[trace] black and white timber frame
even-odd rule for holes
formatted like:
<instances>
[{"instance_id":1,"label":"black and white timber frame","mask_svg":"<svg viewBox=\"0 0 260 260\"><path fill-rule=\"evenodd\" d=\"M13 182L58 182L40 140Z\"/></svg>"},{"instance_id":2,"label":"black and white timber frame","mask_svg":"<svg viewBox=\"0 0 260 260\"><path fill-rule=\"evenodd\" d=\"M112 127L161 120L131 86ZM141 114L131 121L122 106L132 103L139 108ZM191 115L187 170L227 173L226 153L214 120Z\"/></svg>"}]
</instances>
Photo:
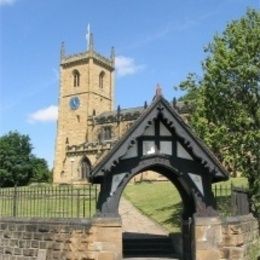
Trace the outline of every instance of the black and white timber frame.
<instances>
[{"instance_id":1,"label":"black and white timber frame","mask_svg":"<svg viewBox=\"0 0 260 260\"><path fill-rule=\"evenodd\" d=\"M169 179L177 188L183 201L183 218L186 219L190 217L195 213L201 216L207 216L216 215L215 202L211 187L212 183L228 179L228 173L218 160L206 146L192 131L176 111L161 95L156 95L152 103L143 113L107 155L97 164L88 177L90 182L102 184L97 207L100 216L106 217L113 217L118 216L118 209L120 198L125 187L130 180L136 175L144 171L150 170L155 171Z\"/></svg>"}]
</instances>

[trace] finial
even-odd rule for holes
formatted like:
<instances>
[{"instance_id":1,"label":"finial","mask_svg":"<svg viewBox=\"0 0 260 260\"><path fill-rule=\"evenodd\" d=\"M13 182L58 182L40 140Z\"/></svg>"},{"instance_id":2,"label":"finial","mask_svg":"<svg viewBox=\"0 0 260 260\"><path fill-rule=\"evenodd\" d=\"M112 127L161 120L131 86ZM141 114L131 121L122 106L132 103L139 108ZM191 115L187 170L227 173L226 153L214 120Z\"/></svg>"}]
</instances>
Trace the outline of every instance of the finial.
<instances>
[{"instance_id":1,"label":"finial","mask_svg":"<svg viewBox=\"0 0 260 260\"><path fill-rule=\"evenodd\" d=\"M156 89L156 97L162 96L162 89L159 84L158 82Z\"/></svg>"},{"instance_id":2,"label":"finial","mask_svg":"<svg viewBox=\"0 0 260 260\"><path fill-rule=\"evenodd\" d=\"M111 49L111 53L110 57L112 61L113 65L115 62L115 49L113 46Z\"/></svg>"},{"instance_id":3,"label":"finial","mask_svg":"<svg viewBox=\"0 0 260 260\"><path fill-rule=\"evenodd\" d=\"M144 108L145 110L148 106L147 101L145 101L144 104Z\"/></svg>"},{"instance_id":4,"label":"finial","mask_svg":"<svg viewBox=\"0 0 260 260\"><path fill-rule=\"evenodd\" d=\"M60 56L61 61L65 56L65 46L64 42L61 43Z\"/></svg>"}]
</instances>

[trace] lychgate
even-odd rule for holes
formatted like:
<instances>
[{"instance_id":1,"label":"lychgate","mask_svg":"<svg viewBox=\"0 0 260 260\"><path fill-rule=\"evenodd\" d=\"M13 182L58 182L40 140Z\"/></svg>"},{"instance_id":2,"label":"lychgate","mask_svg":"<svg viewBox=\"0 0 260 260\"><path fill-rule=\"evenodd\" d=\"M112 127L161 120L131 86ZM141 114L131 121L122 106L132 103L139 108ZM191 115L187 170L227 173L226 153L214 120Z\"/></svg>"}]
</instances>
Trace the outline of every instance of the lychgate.
<instances>
[{"instance_id":1,"label":"lychgate","mask_svg":"<svg viewBox=\"0 0 260 260\"><path fill-rule=\"evenodd\" d=\"M217 216L216 207L211 185L216 182L228 179L228 174L221 164L200 139L196 136L174 108L158 92L152 103L143 113L113 148L92 171L88 178L93 183L99 183L101 187L97 208L98 210L98 216L103 218L119 216L118 210L120 198L124 189L129 181L136 175L141 172L151 170L163 175L176 186L183 202L182 225L183 243L183 259L192 259L193 236L192 219L194 215L199 216Z\"/></svg>"}]
</instances>

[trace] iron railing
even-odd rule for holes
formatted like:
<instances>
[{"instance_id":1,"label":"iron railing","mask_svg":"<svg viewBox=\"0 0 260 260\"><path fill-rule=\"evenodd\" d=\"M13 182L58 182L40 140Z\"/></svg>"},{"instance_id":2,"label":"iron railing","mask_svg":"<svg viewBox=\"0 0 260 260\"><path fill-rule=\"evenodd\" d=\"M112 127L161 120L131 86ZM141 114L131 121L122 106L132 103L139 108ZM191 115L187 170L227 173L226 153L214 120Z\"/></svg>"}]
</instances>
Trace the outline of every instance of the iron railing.
<instances>
[{"instance_id":1,"label":"iron railing","mask_svg":"<svg viewBox=\"0 0 260 260\"><path fill-rule=\"evenodd\" d=\"M99 190L97 185L85 184L87 185L67 185L35 187L31 186L24 187L4 188L0 188L0 217L30 217L53 218L91 218L95 213L98 194ZM216 200L218 212L224 216L230 216L238 214L244 214L248 211L247 192L246 187L238 188L231 185L218 184L213 186L213 192Z\"/></svg>"},{"instance_id":2,"label":"iron railing","mask_svg":"<svg viewBox=\"0 0 260 260\"><path fill-rule=\"evenodd\" d=\"M91 218L95 213L98 191L98 185L85 184L87 185L63 185L57 186L29 187L0 188L0 217L30 217L53 218Z\"/></svg>"},{"instance_id":3,"label":"iron railing","mask_svg":"<svg viewBox=\"0 0 260 260\"><path fill-rule=\"evenodd\" d=\"M249 213L248 187L244 186L238 187L234 186L232 183L229 185L221 184L213 186L213 192L216 200L218 212L222 215L225 216L243 215Z\"/></svg>"}]
</instances>

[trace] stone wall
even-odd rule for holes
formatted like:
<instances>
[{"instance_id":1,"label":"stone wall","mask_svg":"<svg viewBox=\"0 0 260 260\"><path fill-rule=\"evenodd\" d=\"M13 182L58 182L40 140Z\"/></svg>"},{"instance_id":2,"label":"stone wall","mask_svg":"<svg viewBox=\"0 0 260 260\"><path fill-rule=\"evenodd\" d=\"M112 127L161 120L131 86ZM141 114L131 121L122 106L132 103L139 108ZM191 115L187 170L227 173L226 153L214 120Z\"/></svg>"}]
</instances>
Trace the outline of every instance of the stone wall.
<instances>
[{"instance_id":1,"label":"stone wall","mask_svg":"<svg viewBox=\"0 0 260 260\"><path fill-rule=\"evenodd\" d=\"M248 251L250 245L254 244L259 236L259 232L257 220L250 215L246 215L244 216L228 217L222 226L222 241L221 245L223 250L221 250L223 259L247 259Z\"/></svg>"},{"instance_id":2,"label":"stone wall","mask_svg":"<svg viewBox=\"0 0 260 260\"><path fill-rule=\"evenodd\" d=\"M122 258L122 238L121 223L120 219L96 219L92 221L76 219L64 220L51 219L47 220L43 219L22 219L2 218L0 221L0 260L50 260L54 259L79 260L118 260Z\"/></svg>"},{"instance_id":3,"label":"stone wall","mask_svg":"<svg viewBox=\"0 0 260 260\"><path fill-rule=\"evenodd\" d=\"M120 218L96 218L90 221L86 220L76 219L59 220L57 219L26 219L0 218L0 259L3 260L75 260L122 260L122 227ZM196 217L194 229L195 234L194 247L194 259L199 260L246 260L249 246L253 244L259 235L258 224L256 220L250 215L222 219L218 217Z\"/></svg>"},{"instance_id":4,"label":"stone wall","mask_svg":"<svg viewBox=\"0 0 260 260\"><path fill-rule=\"evenodd\" d=\"M248 250L249 246L254 244L259 236L259 230L257 221L251 214L243 216L229 217L222 219L218 217L208 218L205 217L195 218L195 224L194 228L195 236L195 244L196 260L202 260L206 259L215 260L246 260L248 255Z\"/></svg>"}]
</instances>

